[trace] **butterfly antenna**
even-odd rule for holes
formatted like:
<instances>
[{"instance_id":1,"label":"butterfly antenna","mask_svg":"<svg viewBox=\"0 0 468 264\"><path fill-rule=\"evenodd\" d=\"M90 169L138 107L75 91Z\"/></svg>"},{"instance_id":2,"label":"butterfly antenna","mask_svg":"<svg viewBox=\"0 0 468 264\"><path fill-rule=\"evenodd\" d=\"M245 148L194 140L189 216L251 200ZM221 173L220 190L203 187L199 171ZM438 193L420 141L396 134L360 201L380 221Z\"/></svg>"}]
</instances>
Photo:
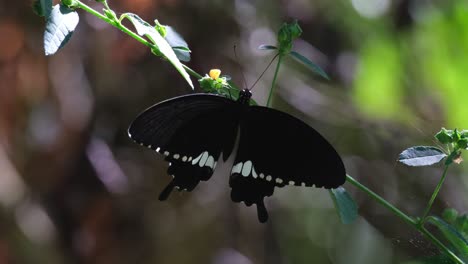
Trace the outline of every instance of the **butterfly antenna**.
<instances>
[{"instance_id":1,"label":"butterfly antenna","mask_svg":"<svg viewBox=\"0 0 468 264\"><path fill-rule=\"evenodd\" d=\"M254 87L263 76L270 67L275 59L277 58L279 54L276 54L272 59L264 70L258 78L254 83L249 89L250 90L252 90Z\"/></svg>"},{"instance_id":2,"label":"butterfly antenna","mask_svg":"<svg viewBox=\"0 0 468 264\"><path fill-rule=\"evenodd\" d=\"M246 87L247 89L247 84L245 76L241 67L240 66L236 50L236 45L234 45L233 50L234 48L234 53L236 61L237 64L241 73L243 80L245 89Z\"/></svg>"}]
</instances>

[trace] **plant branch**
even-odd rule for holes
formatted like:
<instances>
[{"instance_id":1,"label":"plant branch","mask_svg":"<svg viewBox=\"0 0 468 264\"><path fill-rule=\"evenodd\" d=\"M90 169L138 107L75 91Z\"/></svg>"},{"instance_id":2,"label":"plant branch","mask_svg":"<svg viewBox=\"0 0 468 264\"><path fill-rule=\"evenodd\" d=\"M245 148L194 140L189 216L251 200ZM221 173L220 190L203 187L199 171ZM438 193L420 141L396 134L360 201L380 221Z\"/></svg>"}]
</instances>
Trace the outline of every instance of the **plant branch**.
<instances>
[{"instance_id":1,"label":"plant branch","mask_svg":"<svg viewBox=\"0 0 468 264\"><path fill-rule=\"evenodd\" d=\"M414 218L409 216L400 210L380 196L359 182L349 175L347 173L346 177L348 182L367 194L379 203L388 209L392 212L397 216L402 219L407 223L412 226L420 232L436 246L456 263L461 264L465 263L458 257L448 248L422 225ZM445 177L445 170L443 178Z\"/></svg>"},{"instance_id":2,"label":"plant branch","mask_svg":"<svg viewBox=\"0 0 468 264\"><path fill-rule=\"evenodd\" d=\"M391 211L396 215L412 226L417 227L418 223L415 219L409 216L397 208L380 196L359 182L349 175L347 173L346 177L348 182L352 184L370 196L379 203Z\"/></svg>"},{"instance_id":3,"label":"plant branch","mask_svg":"<svg viewBox=\"0 0 468 264\"><path fill-rule=\"evenodd\" d=\"M437 246L438 246L440 250L441 250L445 253L456 263L460 264L464 264L466 263L462 260L449 249L439 240L430 232L424 227L423 226L419 226L421 227L417 229L433 243Z\"/></svg>"},{"instance_id":4,"label":"plant branch","mask_svg":"<svg viewBox=\"0 0 468 264\"><path fill-rule=\"evenodd\" d=\"M283 56L284 55L280 54L279 53L278 60L276 68L273 79L272 84L268 98L266 105L266 107L270 107L272 96L274 92L276 86L276 82L280 66L282 62Z\"/></svg>"},{"instance_id":5,"label":"plant branch","mask_svg":"<svg viewBox=\"0 0 468 264\"><path fill-rule=\"evenodd\" d=\"M420 223L421 224L423 224L425 219L430 211L431 208L435 199L437 196L443 184L447 174L447 172L449 165L445 165L445 167L442 176L431 197L421 218Z\"/></svg>"},{"instance_id":6,"label":"plant branch","mask_svg":"<svg viewBox=\"0 0 468 264\"><path fill-rule=\"evenodd\" d=\"M153 44L129 29L120 22L122 21L111 19L95 10L82 2L78 0L77 1L78 7L100 19L113 26L135 39L144 45L152 49L155 48ZM187 72L194 77L198 79L202 78L202 76L187 66L183 64L182 65ZM111 11L106 3L105 7L106 5L107 10Z\"/></svg>"}]
</instances>

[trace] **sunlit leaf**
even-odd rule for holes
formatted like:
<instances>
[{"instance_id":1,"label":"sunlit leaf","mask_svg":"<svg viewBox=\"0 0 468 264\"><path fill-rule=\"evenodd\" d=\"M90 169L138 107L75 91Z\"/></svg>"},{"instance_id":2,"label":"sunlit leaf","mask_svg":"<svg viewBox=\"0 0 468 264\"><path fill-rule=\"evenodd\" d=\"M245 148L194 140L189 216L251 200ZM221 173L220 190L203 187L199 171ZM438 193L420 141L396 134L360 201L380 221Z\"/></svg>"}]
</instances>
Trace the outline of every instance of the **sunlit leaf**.
<instances>
[{"instance_id":1,"label":"sunlit leaf","mask_svg":"<svg viewBox=\"0 0 468 264\"><path fill-rule=\"evenodd\" d=\"M458 252L458 255L462 260L467 261L468 259L468 241L451 225L446 222L440 218L435 216L430 216L427 218L427 222L432 224L436 226L450 243L454 249L455 248Z\"/></svg>"},{"instance_id":2,"label":"sunlit leaf","mask_svg":"<svg viewBox=\"0 0 468 264\"><path fill-rule=\"evenodd\" d=\"M35 0L33 4L33 8L34 12L38 15L46 18L49 17L50 14L52 9L52 0Z\"/></svg>"},{"instance_id":3,"label":"sunlit leaf","mask_svg":"<svg viewBox=\"0 0 468 264\"><path fill-rule=\"evenodd\" d=\"M311 61L302 55L294 51L291 51L290 54L292 57L303 63L307 66L314 72L318 74L324 78L328 80L330 79L329 77L322 68Z\"/></svg>"},{"instance_id":4,"label":"sunlit leaf","mask_svg":"<svg viewBox=\"0 0 468 264\"><path fill-rule=\"evenodd\" d=\"M257 48L260 50L276 50L277 48L277 47L270 45L261 45Z\"/></svg>"},{"instance_id":5,"label":"sunlit leaf","mask_svg":"<svg viewBox=\"0 0 468 264\"><path fill-rule=\"evenodd\" d=\"M44 43L45 55L53 55L68 42L72 35L79 21L79 17L77 12L65 6L60 4L61 5L55 5L52 10L50 15L47 19L45 31L44 36Z\"/></svg>"},{"instance_id":6,"label":"sunlit leaf","mask_svg":"<svg viewBox=\"0 0 468 264\"><path fill-rule=\"evenodd\" d=\"M438 148L431 146L416 146L407 149L402 152L399 156L398 161L406 165L411 166L426 166L434 164L439 162L447 156L443 151Z\"/></svg>"},{"instance_id":7,"label":"sunlit leaf","mask_svg":"<svg viewBox=\"0 0 468 264\"><path fill-rule=\"evenodd\" d=\"M189 75L183 67L177 56L172 48L166 40L161 35L155 28L145 21L141 19L138 15L130 13L126 13L122 15L122 19L126 18L131 21L135 28L138 34L142 36L146 36L155 46L157 50L153 50L153 53L158 54L156 55L162 54L165 58L171 62L171 63L179 72L185 79L193 89L194 87Z\"/></svg>"},{"instance_id":8,"label":"sunlit leaf","mask_svg":"<svg viewBox=\"0 0 468 264\"><path fill-rule=\"evenodd\" d=\"M336 209L339 215L340 219L342 223L347 224L354 222L358 216L358 207L353 199L346 190L345 188L341 187L335 189L331 189L329 192L333 200Z\"/></svg>"},{"instance_id":9,"label":"sunlit leaf","mask_svg":"<svg viewBox=\"0 0 468 264\"><path fill-rule=\"evenodd\" d=\"M169 26L165 26L166 30L166 34L165 38L166 40L173 49L179 60L187 62L190 61L190 48L189 50L188 45L186 42L173 28Z\"/></svg>"}]
</instances>

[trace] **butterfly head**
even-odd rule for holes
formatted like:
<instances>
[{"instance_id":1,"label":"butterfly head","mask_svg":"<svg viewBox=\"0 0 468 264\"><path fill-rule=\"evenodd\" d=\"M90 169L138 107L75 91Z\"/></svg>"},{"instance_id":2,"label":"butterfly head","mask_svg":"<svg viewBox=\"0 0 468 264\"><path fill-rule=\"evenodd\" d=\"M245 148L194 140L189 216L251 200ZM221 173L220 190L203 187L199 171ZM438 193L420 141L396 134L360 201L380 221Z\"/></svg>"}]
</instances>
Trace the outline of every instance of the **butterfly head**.
<instances>
[{"instance_id":1,"label":"butterfly head","mask_svg":"<svg viewBox=\"0 0 468 264\"><path fill-rule=\"evenodd\" d=\"M252 95L251 91L249 89L245 89L240 92L238 102L242 104L249 105L250 99Z\"/></svg>"}]
</instances>

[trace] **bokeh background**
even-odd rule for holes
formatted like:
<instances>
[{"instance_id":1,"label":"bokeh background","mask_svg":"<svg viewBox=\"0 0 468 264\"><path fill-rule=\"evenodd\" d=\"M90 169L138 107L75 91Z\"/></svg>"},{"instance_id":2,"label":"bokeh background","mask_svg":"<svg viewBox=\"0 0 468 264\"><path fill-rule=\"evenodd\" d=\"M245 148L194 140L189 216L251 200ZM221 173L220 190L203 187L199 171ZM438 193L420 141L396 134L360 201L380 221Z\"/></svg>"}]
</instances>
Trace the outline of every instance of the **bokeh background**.
<instances>
[{"instance_id":1,"label":"bokeh background","mask_svg":"<svg viewBox=\"0 0 468 264\"><path fill-rule=\"evenodd\" d=\"M173 193L167 202L159 202L156 197L170 179L165 172L167 166L158 155L133 143L127 136L126 129L139 112L159 101L191 92L187 84L169 64L152 55L146 47L115 29L80 10L80 22L70 42L54 56L45 57L43 47L44 20L31 12L32 1L0 0L0 263L185 263L234 264L267 263L275 264L310 263L415 263L440 254L435 247L399 219L350 184L344 184L359 206L360 217L352 224L341 225L327 191L309 188L281 188L267 202L271 219L266 225L258 223L255 209L230 202L228 179L219 173L190 193ZM242 87L241 68L249 84L253 84L274 54L256 49L261 44L275 44L276 32L281 24L297 19L304 32L293 48L322 66L331 77L331 81L322 80L301 64L287 58L282 66L273 106L303 119L329 139L343 156L348 173L411 215L421 214L442 172L441 166L406 168L396 162L399 153L409 146L434 144L433 136L441 127L468 129L468 3L464 0L299 0L281 1L159 0L107 0L116 13L135 12L148 21L155 19L174 28L184 37L192 51L192 61L187 65L201 74L218 67ZM452 207L463 213L466 209L467 167L463 164L453 167L432 211L439 216L444 208ZM273 73L271 68L254 90L254 99L264 104ZM91 6L102 9L95 1L85 0ZM233 45L237 45L238 59L234 58Z\"/></svg>"}]
</instances>

